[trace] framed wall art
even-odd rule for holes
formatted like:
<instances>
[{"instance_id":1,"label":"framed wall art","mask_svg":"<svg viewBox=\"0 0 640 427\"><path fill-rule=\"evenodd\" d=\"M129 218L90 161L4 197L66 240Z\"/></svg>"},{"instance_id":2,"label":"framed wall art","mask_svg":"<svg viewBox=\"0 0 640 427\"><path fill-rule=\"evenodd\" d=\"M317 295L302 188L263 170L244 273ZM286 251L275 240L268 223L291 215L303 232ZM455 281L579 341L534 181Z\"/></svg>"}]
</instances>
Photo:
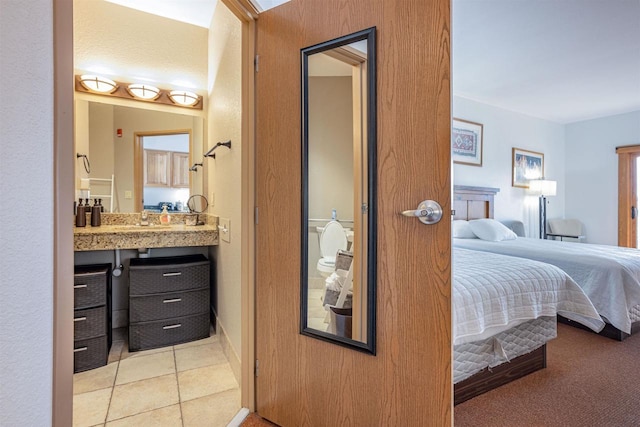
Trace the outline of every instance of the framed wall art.
<instances>
[{"instance_id":1,"label":"framed wall art","mask_svg":"<svg viewBox=\"0 0 640 427\"><path fill-rule=\"evenodd\" d=\"M529 188L529 181L535 179L540 179L544 177L544 154L542 153L534 152L513 147L512 150L512 186L514 187Z\"/></svg>"},{"instance_id":2,"label":"framed wall art","mask_svg":"<svg viewBox=\"0 0 640 427\"><path fill-rule=\"evenodd\" d=\"M453 118L452 123L452 158L454 163L477 166L482 166L483 134L483 126L482 124L460 119Z\"/></svg>"}]
</instances>

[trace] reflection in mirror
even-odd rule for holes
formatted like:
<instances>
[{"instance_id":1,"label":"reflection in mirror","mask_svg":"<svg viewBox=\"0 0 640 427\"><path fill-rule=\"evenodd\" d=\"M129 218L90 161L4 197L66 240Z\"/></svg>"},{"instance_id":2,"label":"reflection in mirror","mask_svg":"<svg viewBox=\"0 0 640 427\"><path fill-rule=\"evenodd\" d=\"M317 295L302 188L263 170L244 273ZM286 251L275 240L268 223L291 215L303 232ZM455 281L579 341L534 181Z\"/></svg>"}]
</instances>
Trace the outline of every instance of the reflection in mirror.
<instances>
[{"instance_id":1,"label":"reflection in mirror","mask_svg":"<svg viewBox=\"0 0 640 427\"><path fill-rule=\"evenodd\" d=\"M140 212L143 208L143 192L145 187L144 180L145 157L141 137L169 134L181 134L190 139L187 148L169 149L165 146L149 147L144 142L144 149L156 150L147 159L147 166L156 167L162 165L166 167L154 171L151 178L160 180L153 185L152 194L144 196L144 205L151 206L154 197L161 197L152 204L161 207L160 203L166 203L175 211L181 209L186 212L186 203L190 194L204 194L204 171L202 167L195 171L188 171L191 160L199 161L204 151L204 119L198 116L123 106L76 98L75 119L76 124L75 135L76 152L87 155L91 162L90 174L86 172L82 164L83 158L76 159L76 180L77 198L93 194L106 194L110 192L109 182L106 186L97 180L114 178L113 211L121 213ZM161 188L174 188L170 194L162 193Z\"/></svg>"},{"instance_id":2,"label":"reflection in mirror","mask_svg":"<svg viewBox=\"0 0 640 427\"><path fill-rule=\"evenodd\" d=\"M301 330L303 334L330 341L371 353L375 352L375 149L376 122L375 117L375 27L357 33L307 48L302 50L303 104L303 188L302 200L303 222L302 227Z\"/></svg>"}]
</instances>

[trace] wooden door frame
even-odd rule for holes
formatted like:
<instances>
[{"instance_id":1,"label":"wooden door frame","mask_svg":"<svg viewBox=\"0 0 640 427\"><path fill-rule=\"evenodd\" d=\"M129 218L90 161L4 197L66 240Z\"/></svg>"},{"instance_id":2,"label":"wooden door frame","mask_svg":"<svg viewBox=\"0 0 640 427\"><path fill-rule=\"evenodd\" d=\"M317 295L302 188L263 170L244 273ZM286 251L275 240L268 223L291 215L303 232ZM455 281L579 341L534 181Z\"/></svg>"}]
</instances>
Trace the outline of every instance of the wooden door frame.
<instances>
[{"instance_id":1,"label":"wooden door frame","mask_svg":"<svg viewBox=\"0 0 640 427\"><path fill-rule=\"evenodd\" d=\"M240 381L241 405L253 412L256 406L255 395L256 382L255 375L255 328L255 226L257 219L255 207L255 68L256 21L258 12L249 0L220 0L241 21L242 50L241 54L242 116L241 191L242 214L241 219L242 234L241 253L241 377Z\"/></svg>"},{"instance_id":2,"label":"wooden door frame","mask_svg":"<svg viewBox=\"0 0 640 427\"><path fill-rule=\"evenodd\" d=\"M74 198L74 93L73 46L73 2L69 0L53 0L54 110L54 220L53 251L54 255L53 284L53 318L52 339L53 343L52 366L52 411L51 416L52 426L72 426L73 404L73 286L73 265L74 261L73 244L73 224L69 216L69 207Z\"/></svg>"},{"instance_id":3,"label":"wooden door frame","mask_svg":"<svg viewBox=\"0 0 640 427\"><path fill-rule=\"evenodd\" d=\"M637 160L640 156L640 145L620 146L615 149L618 156L618 246L636 248L637 246L637 226L638 220L631 219L631 211L633 208L638 209L637 202L637 168L636 164Z\"/></svg>"}]
</instances>

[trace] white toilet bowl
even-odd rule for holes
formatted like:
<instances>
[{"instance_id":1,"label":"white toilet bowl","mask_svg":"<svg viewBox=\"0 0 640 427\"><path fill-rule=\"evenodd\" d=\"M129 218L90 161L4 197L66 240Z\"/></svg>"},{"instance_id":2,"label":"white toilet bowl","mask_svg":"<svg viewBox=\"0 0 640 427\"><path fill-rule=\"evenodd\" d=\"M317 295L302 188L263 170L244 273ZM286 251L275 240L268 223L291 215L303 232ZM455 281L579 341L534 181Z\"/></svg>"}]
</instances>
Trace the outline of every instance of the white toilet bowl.
<instances>
[{"instance_id":1,"label":"white toilet bowl","mask_svg":"<svg viewBox=\"0 0 640 427\"><path fill-rule=\"evenodd\" d=\"M347 250L347 238L343 226L337 221L330 221L325 225L320 237L320 245L321 257L317 263L316 267L322 277L327 278L330 274L334 272L335 268L336 255L339 250Z\"/></svg>"}]
</instances>

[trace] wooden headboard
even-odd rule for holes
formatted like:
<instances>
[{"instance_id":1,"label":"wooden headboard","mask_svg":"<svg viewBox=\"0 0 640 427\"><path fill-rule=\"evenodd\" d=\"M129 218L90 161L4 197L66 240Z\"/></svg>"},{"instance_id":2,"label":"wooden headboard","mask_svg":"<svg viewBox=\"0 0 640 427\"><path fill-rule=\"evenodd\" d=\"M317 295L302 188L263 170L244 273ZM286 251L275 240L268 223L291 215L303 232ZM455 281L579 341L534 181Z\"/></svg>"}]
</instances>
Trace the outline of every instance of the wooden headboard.
<instances>
[{"instance_id":1,"label":"wooden headboard","mask_svg":"<svg viewBox=\"0 0 640 427\"><path fill-rule=\"evenodd\" d=\"M500 190L497 188L484 187L464 186L454 185L453 209L454 211L453 219L468 220L484 218L494 218L494 197Z\"/></svg>"}]
</instances>

